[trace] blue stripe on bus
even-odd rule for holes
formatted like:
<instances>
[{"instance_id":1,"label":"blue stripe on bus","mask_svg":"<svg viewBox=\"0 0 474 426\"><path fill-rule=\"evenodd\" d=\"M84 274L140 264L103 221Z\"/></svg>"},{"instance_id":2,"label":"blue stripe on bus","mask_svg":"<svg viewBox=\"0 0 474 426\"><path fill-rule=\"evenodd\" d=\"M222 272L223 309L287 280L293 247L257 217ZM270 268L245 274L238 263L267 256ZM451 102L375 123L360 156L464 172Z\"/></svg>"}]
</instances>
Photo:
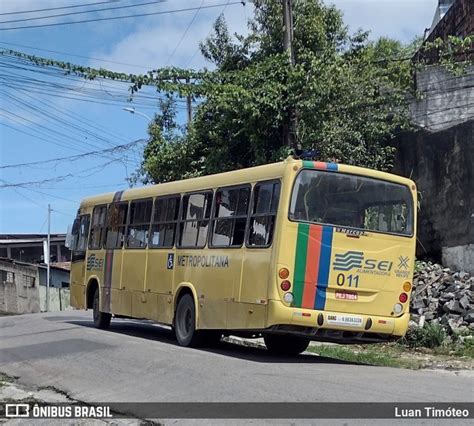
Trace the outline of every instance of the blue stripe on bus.
<instances>
[{"instance_id":1,"label":"blue stripe on bus","mask_svg":"<svg viewBox=\"0 0 474 426\"><path fill-rule=\"evenodd\" d=\"M320 257L318 276L317 291L315 303L315 309L322 310L325 308L326 296L326 290L328 286L328 282L330 270L330 265L332 248L333 236L333 228L328 226L324 226L322 232L322 237Z\"/></svg>"}]
</instances>

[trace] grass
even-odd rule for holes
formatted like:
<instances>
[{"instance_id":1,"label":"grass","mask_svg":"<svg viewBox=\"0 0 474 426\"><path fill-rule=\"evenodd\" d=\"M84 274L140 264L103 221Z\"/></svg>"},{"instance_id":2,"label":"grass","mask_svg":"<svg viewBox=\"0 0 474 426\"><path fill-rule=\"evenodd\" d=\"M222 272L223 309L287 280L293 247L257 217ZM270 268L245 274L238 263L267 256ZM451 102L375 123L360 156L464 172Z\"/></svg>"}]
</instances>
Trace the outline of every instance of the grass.
<instances>
[{"instance_id":1,"label":"grass","mask_svg":"<svg viewBox=\"0 0 474 426\"><path fill-rule=\"evenodd\" d=\"M7 375L6 373L0 372L0 387L2 387L6 385L8 383L12 383L18 378L16 377Z\"/></svg>"},{"instance_id":2,"label":"grass","mask_svg":"<svg viewBox=\"0 0 474 426\"><path fill-rule=\"evenodd\" d=\"M462 344L455 342L448 344L444 344L434 348L407 346L401 343L387 343L360 345L312 345L307 350L321 356L357 363L369 365L413 369L427 368L464 369L474 369L474 341L470 339Z\"/></svg>"},{"instance_id":3,"label":"grass","mask_svg":"<svg viewBox=\"0 0 474 426\"><path fill-rule=\"evenodd\" d=\"M383 350L379 347L375 345L368 346L356 345L347 346L339 345L320 345L316 346L309 346L308 351L318 354L319 356L323 356L351 362L377 366L381 366L401 368L418 369L422 367L422 363L418 360L414 359L408 359L398 356L397 352L391 353Z\"/></svg>"}]
</instances>

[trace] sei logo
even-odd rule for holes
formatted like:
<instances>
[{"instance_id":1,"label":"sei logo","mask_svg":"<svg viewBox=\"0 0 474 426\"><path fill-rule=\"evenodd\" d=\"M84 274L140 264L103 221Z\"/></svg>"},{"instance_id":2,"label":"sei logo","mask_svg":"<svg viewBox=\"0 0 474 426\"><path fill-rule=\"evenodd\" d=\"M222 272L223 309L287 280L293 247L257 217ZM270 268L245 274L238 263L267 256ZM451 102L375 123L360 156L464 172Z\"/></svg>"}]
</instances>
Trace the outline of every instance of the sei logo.
<instances>
[{"instance_id":1,"label":"sei logo","mask_svg":"<svg viewBox=\"0 0 474 426\"><path fill-rule=\"evenodd\" d=\"M94 253L87 258L87 270L102 270L104 263L103 259L98 259Z\"/></svg>"}]
</instances>

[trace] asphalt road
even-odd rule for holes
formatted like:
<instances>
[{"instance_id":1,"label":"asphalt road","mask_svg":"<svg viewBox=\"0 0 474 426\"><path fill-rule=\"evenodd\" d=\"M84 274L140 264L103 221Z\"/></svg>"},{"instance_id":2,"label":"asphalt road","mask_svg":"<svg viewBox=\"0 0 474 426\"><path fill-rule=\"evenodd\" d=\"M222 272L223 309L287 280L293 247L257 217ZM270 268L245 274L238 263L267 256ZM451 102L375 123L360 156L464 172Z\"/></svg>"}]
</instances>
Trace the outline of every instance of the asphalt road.
<instances>
[{"instance_id":1,"label":"asphalt road","mask_svg":"<svg viewBox=\"0 0 474 426\"><path fill-rule=\"evenodd\" d=\"M92 327L91 312L69 311L60 313L38 314L0 317L0 371L10 375L19 376L19 382L26 385L53 386L66 392L73 398L85 402L140 402L144 401L213 402L309 402L340 401L363 402L470 402L474 401L473 376L435 371L417 371L360 365L312 355L301 355L295 358L276 358L269 356L265 350L224 343L213 349L191 349L178 347L169 330L151 323L131 320L113 320L110 331L102 331Z\"/></svg>"}]
</instances>

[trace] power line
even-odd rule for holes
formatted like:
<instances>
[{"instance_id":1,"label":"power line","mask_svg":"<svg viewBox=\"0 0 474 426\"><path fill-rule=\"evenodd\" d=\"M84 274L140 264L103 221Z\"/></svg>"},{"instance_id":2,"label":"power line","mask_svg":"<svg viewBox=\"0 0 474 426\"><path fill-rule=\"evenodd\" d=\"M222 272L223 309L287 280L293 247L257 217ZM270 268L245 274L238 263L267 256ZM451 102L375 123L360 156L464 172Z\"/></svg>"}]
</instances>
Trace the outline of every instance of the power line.
<instances>
[{"instance_id":1,"label":"power line","mask_svg":"<svg viewBox=\"0 0 474 426\"><path fill-rule=\"evenodd\" d=\"M26 187L35 186L39 186L45 183L56 182L60 182L66 179L73 177L78 177L82 178L90 176L98 172L94 172L84 176L78 176L79 174L99 169L98 171L102 171L105 167L116 162L121 161L118 159L114 159L105 163L82 170L75 174L70 173L66 175L57 176L53 178L49 178L36 181L16 182L13 183L2 180L4 183L0 185L0 189L9 188L19 188L30 189Z\"/></svg>"},{"instance_id":2,"label":"power line","mask_svg":"<svg viewBox=\"0 0 474 426\"><path fill-rule=\"evenodd\" d=\"M43 164L62 161L75 161L75 160L90 156L101 154L108 152L116 152L126 150L139 143L144 141L141 139L127 144L120 145L110 148L102 150L88 152L71 156L62 157L46 160L42 160L31 162L12 164L8 165L0 166L0 169L14 168L21 167Z\"/></svg>"},{"instance_id":3,"label":"power line","mask_svg":"<svg viewBox=\"0 0 474 426\"><path fill-rule=\"evenodd\" d=\"M200 50L199 43L198 46L194 53L193 54L190 59L185 66L187 69L192 62L199 51ZM225 10L230 3L230 0L228 0L226 4L224 5L222 10L220 14L221 16L225 11ZM213 30L213 28L211 28L211 29L206 37L207 38L210 36ZM243 5L245 11L245 2Z\"/></svg>"},{"instance_id":4,"label":"power line","mask_svg":"<svg viewBox=\"0 0 474 426\"><path fill-rule=\"evenodd\" d=\"M17 19L6 21L0 21L0 24L12 23L17 22L23 22L35 20L39 20L48 19L65 16L68 16L84 14L111 10L131 8L145 6L160 3L166 2L168 0L156 0L143 3L137 3L130 5L102 8L88 10L76 12L71 12L44 16L28 18Z\"/></svg>"},{"instance_id":5,"label":"power line","mask_svg":"<svg viewBox=\"0 0 474 426\"><path fill-rule=\"evenodd\" d=\"M201 0L201 3L199 7L196 11L181 37L174 49L168 58L166 62L166 65L168 65L187 34L190 28L194 22L199 12L202 8L204 1L205 0Z\"/></svg>"},{"instance_id":6,"label":"power line","mask_svg":"<svg viewBox=\"0 0 474 426\"><path fill-rule=\"evenodd\" d=\"M142 66L134 64L127 63L109 60L81 55L69 53L61 51L46 49L30 46L19 44L14 43L0 42L1 45L9 45L19 47L51 53L61 54L62 55L81 58L85 59L98 61L113 64L121 65L138 68L145 70L149 70L149 67Z\"/></svg>"},{"instance_id":7,"label":"power line","mask_svg":"<svg viewBox=\"0 0 474 426\"><path fill-rule=\"evenodd\" d=\"M128 15L112 17L97 18L93 19L82 20L67 22L63 22L47 24L42 24L27 26L21 26L4 28L0 28L0 31L7 31L21 29L39 28L69 25L102 21L108 21L120 19L132 18L166 14L186 12L195 10L200 8L198 7L193 7L189 8L177 9L165 11L144 13L132 15ZM216 4L212 5L202 6L202 9L207 9L224 6L222 4ZM232 5L241 4L241 1L235 1L227 5Z\"/></svg>"},{"instance_id":8,"label":"power line","mask_svg":"<svg viewBox=\"0 0 474 426\"><path fill-rule=\"evenodd\" d=\"M122 0L107 0L109 1L104 1L100 2L90 3L75 5L66 6L49 8L40 9L32 10L28 10L9 12L0 13L0 16L18 14L26 14L47 11L49 11L65 9L77 8L97 5L111 3L119 2Z\"/></svg>"}]
</instances>

